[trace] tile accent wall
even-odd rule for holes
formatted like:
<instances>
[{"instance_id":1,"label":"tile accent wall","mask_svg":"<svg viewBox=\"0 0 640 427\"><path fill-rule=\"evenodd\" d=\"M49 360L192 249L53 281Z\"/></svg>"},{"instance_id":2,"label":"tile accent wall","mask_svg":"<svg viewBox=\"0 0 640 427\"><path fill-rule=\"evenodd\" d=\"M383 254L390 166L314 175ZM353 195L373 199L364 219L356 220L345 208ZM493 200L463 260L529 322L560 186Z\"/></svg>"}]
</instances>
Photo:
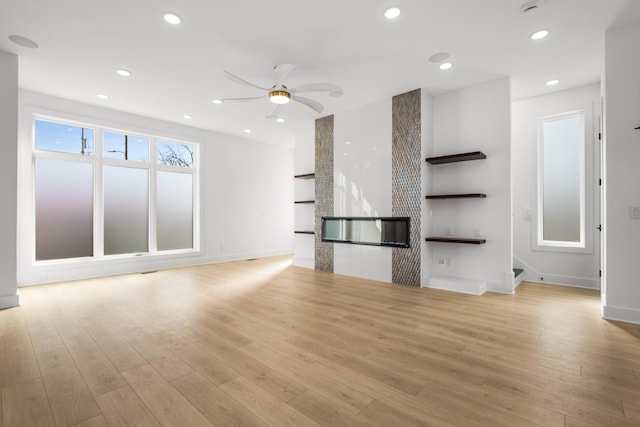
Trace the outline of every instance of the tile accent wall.
<instances>
[{"instance_id":1,"label":"tile accent wall","mask_svg":"<svg viewBox=\"0 0 640 427\"><path fill-rule=\"evenodd\" d=\"M334 115L316 119L315 126L315 270L333 273L334 269L334 250L333 243L321 242L321 220L323 216L334 216Z\"/></svg>"},{"instance_id":2,"label":"tile accent wall","mask_svg":"<svg viewBox=\"0 0 640 427\"><path fill-rule=\"evenodd\" d=\"M421 275L421 206L422 202L421 187L421 91L419 89L392 97L392 216L410 217L410 248L393 248L392 257L392 279L393 283L419 287Z\"/></svg>"}]
</instances>

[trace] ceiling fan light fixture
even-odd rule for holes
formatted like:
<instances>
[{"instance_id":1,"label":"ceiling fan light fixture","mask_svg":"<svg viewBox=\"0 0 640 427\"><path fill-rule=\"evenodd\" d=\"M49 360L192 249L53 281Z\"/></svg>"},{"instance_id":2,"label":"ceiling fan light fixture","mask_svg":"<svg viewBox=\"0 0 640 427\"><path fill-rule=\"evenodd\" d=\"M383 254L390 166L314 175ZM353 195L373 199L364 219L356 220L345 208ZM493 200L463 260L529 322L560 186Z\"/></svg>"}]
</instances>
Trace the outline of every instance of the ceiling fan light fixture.
<instances>
[{"instance_id":1,"label":"ceiling fan light fixture","mask_svg":"<svg viewBox=\"0 0 640 427\"><path fill-rule=\"evenodd\" d=\"M289 92L281 90L274 90L270 92L269 93L269 99L272 103L280 105L289 103L290 101L291 96Z\"/></svg>"}]
</instances>

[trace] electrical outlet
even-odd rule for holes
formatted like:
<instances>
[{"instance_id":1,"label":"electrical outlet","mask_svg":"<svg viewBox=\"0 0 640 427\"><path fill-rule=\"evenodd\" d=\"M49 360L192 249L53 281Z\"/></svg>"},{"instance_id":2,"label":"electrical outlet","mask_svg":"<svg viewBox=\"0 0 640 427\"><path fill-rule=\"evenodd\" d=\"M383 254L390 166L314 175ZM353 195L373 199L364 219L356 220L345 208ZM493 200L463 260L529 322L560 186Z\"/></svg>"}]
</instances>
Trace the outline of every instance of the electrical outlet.
<instances>
[{"instance_id":1,"label":"electrical outlet","mask_svg":"<svg viewBox=\"0 0 640 427\"><path fill-rule=\"evenodd\" d=\"M446 237L447 236L453 236L453 230L451 226L446 226L444 232Z\"/></svg>"},{"instance_id":2,"label":"electrical outlet","mask_svg":"<svg viewBox=\"0 0 640 427\"><path fill-rule=\"evenodd\" d=\"M446 262L445 258L438 258L437 260L437 264L440 266L444 266L446 263Z\"/></svg>"},{"instance_id":3,"label":"electrical outlet","mask_svg":"<svg viewBox=\"0 0 640 427\"><path fill-rule=\"evenodd\" d=\"M445 266L448 267L452 267L453 263L453 262L452 258L445 258Z\"/></svg>"},{"instance_id":4,"label":"electrical outlet","mask_svg":"<svg viewBox=\"0 0 640 427\"><path fill-rule=\"evenodd\" d=\"M523 220L527 221L531 221L532 219L532 212L530 208L524 208L523 213L522 211Z\"/></svg>"}]
</instances>

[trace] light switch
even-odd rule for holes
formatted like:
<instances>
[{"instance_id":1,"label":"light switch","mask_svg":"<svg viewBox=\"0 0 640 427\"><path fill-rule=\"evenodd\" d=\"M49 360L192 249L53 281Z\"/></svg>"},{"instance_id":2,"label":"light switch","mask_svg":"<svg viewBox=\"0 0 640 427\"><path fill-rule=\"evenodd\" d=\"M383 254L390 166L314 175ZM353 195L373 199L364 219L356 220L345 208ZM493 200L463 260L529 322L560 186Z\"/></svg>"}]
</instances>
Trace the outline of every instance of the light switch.
<instances>
[{"instance_id":1,"label":"light switch","mask_svg":"<svg viewBox=\"0 0 640 427\"><path fill-rule=\"evenodd\" d=\"M629 218L632 219L640 219L640 206L629 206Z\"/></svg>"}]
</instances>

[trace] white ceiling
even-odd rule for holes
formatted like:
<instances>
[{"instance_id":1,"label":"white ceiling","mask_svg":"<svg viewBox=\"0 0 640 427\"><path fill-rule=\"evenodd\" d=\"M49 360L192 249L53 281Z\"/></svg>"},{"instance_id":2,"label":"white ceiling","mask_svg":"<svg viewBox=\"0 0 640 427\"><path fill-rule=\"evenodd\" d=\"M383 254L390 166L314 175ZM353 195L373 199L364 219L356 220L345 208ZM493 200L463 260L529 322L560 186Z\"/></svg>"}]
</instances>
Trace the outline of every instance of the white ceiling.
<instances>
[{"instance_id":1,"label":"white ceiling","mask_svg":"<svg viewBox=\"0 0 640 427\"><path fill-rule=\"evenodd\" d=\"M524 15L520 9L525 0L252 0L219 1L211 0L0 0L0 49L20 56L20 88L92 104L276 144L291 145L294 133L312 130L315 118L375 102L422 86L435 94L506 75L511 76L513 100L597 82L603 69L604 31L612 25L640 24L640 2L632 0L543 0L538 11ZM307 95L325 105L321 115L302 105L291 102L280 110L287 121L281 124L266 118L274 109L267 99L245 103L212 104L212 98L259 96L263 92L224 79L224 69L261 86L271 86L273 65L290 62L299 65L284 82L290 87L313 82L335 83L345 89L342 97L332 98L321 92ZM431 54L443 51L450 52L454 67L446 73L427 60ZM28 49L10 42L8 35L26 36L39 44L38 49ZM174 11L183 17L183 23L174 27L161 20L162 11ZM383 10L391 4L401 7L402 15L392 22L383 19ZM551 30L550 36L536 43L528 36L542 27ZM132 76L124 79L114 72L120 67L132 71ZM553 78L562 80L552 89L544 83ZM96 98L98 92L110 95L107 101ZM243 133L243 129L252 129L250 136ZM186 113L194 117L188 121L183 118Z\"/></svg>"}]
</instances>

